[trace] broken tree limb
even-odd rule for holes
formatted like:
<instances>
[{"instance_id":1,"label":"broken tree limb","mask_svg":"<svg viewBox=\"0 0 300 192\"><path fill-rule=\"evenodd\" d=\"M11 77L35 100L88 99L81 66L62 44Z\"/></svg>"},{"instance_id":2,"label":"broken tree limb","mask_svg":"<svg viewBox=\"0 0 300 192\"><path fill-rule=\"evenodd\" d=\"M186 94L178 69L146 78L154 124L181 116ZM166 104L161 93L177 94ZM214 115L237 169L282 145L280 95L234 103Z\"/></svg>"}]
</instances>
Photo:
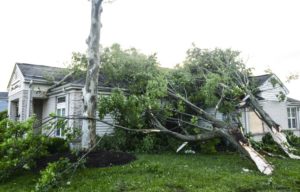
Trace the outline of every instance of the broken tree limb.
<instances>
[{"instance_id":1,"label":"broken tree limb","mask_svg":"<svg viewBox=\"0 0 300 192\"><path fill-rule=\"evenodd\" d=\"M260 106L253 94L249 92L249 94L248 92L249 97L248 101L252 109L255 110L256 113L258 113L262 121L263 121L266 123L270 133L273 139L284 152L287 156L293 159L300 159L300 156L294 155L294 154L290 152L291 147L288 142L284 133L281 132L280 125L275 122Z\"/></svg>"},{"instance_id":2,"label":"broken tree limb","mask_svg":"<svg viewBox=\"0 0 300 192\"><path fill-rule=\"evenodd\" d=\"M188 105L196 112L201 116L208 120L209 121L213 122L213 124L217 127L222 128L227 127L227 124L224 122L216 118L205 111L194 104L192 103L188 100L180 95L175 93L171 90L169 88L168 93L172 98L179 99L183 101Z\"/></svg>"},{"instance_id":3,"label":"broken tree limb","mask_svg":"<svg viewBox=\"0 0 300 192\"><path fill-rule=\"evenodd\" d=\"M240 129L236 128L235 131L230 131L228 132L224 130L219 130L223 137L225 138L231 143L241 152L246 156L252 160L260 172L264 174L268 175L272 174L273 170L273 169L272 165L267 162L263 156L253 149L247 139L240 132L240 136L237 137L236 134L239 133ZM239 137L242 136L242 138Z\"/></svg>"},{"instance_id":4,"label":"broken tree limb","mask_svg":"<svg viewBox=\"0 0 300 192\"><path fill-rule=\"evenodd\" d=\"M242 134L240 128L230 129L227 128L229 125L222 121L217 119L211 115L195 105L183 97L178 94L176 94L169 90L168 94L174 98L175 98L179 99L183 101L193 109L200 115L212 122L214 127L218 127L214 129L214 133L220 136L222 136L235 146L240 151L254 162L260 172L264 174L268 175L272 174L273 170L273 169L272 165L267 162L264 158L263 156L262 156L252 148L246 137Z\"/></svg>"},{"instance_id":5,"label":"broken tree limb","mask_svg":"<svg viewBox=\"0 0 300 192\"><path fill-rule=\"evenodd\" d=\"M47 89L47 93L52 89L53 89L63 84L66 80L67 79L72 76L75 72L76 71L72 71L70 72L62 79L58 82L51 86Z\"/></svg>"}]
</instances>

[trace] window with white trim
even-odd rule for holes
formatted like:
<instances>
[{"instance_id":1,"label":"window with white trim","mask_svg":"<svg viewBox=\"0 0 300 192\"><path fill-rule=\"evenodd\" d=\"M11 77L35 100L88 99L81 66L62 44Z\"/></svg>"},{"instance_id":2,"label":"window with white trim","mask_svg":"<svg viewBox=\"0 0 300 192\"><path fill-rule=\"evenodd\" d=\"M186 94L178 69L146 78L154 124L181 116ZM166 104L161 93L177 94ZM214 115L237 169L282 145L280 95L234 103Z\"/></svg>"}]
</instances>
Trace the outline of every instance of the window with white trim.
<instances>
[{"instance_id":1,"label":"window with white trim","mask_svg":"<svg viewBox=\"0 0 300 192\"><path fill-rule=\"evenodd\" d=\"M61 116L64 117L66 112L66 99L63 95L63 97L59 97L57 98L56 113L57 116ZM62 137L64 136L63 133L64 124L62 122L58 122L56 126L57 126L55 133L55 136L58 137Z\"/></svg>"},{"instance_id":2,"label":"window with white trim","mask_svg":"<svg viewBox=\"0 0 300 192\"><path fill-rule=\"evenodd\" d=\"M295 107L289 107L287 108L288 120L288 128L298 128L298 125L297 127L298 123L297 112L297 108Z\"/></svg>"}]
</instances>

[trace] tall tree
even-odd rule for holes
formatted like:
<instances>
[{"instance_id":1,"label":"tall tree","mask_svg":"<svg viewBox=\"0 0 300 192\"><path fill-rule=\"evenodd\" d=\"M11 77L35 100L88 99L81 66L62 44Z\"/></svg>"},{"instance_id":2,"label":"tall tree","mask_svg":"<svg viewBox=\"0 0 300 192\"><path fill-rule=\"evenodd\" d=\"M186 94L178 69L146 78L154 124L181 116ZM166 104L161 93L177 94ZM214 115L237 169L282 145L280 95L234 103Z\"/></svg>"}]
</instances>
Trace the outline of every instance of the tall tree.
<instances>
[{"instance_id":1,"label":"tall tree","mask_svg":"<svg viewBox=\"0 0 300 192\"><path fill-rule=\"evenodd\" d=\"M82 128L82 148L85 149L90 148L96 144L96 119L95 121L97 105L98 85L100 58L99 46L100 40L101 19L102 7L102 0L91 0L92 7L91 14L91 22L90 33L88 39L87 38L88 50L87 56L88 62L87 71L85 85L83 89L83 99L84 107L83 116L84 118Z\"/></svg>"}]
</instances>

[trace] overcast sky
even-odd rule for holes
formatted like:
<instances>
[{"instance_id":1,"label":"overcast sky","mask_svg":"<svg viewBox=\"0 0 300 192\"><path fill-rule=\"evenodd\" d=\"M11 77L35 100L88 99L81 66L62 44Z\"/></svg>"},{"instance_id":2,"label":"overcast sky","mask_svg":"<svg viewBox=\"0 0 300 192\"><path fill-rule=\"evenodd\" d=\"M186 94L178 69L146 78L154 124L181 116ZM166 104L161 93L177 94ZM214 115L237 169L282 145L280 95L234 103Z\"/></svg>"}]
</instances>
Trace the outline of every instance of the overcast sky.
<instances>
[{"instance_id":1,"label":"overcast sky","mask_svg":"<svg viewBox=\"0 0 300 192\"><path fill-rule=\"evenodd\" d=\"M183 61L186 51L193 43L202 48L230 48L241 51L244 60L248 66L256 68L256 74L262 74L264 69L270 68L285 82L287 74L300 72L300 28L299 23L300 15L299 6L300 2L295 0L173 0L117 0L112 3L105 3L102 18L103 27L100 41L102 45L107 46L117 42L124 48L134 47L147 54L156 53L162 66L171 67ZM71 53L75 51L85 52L87 48L85 41L89 33L90 15L90 1L84 0L0 0L0 67L0 91L6 91L7 84L15 63L20 62L57 66L62 66L70 61ZM286 84L290 91L290 96L300 100L300 79L291 83Z\"/></svg>"}]
</instances>

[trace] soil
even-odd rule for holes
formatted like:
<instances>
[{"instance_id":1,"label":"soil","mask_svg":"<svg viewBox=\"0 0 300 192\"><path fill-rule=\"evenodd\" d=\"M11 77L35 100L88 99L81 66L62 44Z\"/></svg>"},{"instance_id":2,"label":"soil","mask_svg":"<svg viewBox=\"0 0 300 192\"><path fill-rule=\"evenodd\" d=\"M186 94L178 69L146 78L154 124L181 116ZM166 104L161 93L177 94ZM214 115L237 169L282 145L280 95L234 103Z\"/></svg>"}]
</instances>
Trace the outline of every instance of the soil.
<instances>
[{"instance_id":1,"label":"soil","mask_svg":"<svg viewBox=\"0 0 300 192\"><path fill-rule=\"evenodd\" d=\"M94 151L89 153L86 157L86 159L85 166L91 168L105 167L109 167L115 165L123 165L131 162L132 161L136 160L136 157L132 154L127 153L123 152L116 152L110 151L101 150L97 151ZM65 152L63 153L56 153L36 160L36 166L33 170L38 171L44 169L47 165L48 163L57 161L61 158L66 158L70 159L71 162L77 162L75 161L85 153L82 153L77 156L69 152Z\"/></svg>"}]
</instances>

